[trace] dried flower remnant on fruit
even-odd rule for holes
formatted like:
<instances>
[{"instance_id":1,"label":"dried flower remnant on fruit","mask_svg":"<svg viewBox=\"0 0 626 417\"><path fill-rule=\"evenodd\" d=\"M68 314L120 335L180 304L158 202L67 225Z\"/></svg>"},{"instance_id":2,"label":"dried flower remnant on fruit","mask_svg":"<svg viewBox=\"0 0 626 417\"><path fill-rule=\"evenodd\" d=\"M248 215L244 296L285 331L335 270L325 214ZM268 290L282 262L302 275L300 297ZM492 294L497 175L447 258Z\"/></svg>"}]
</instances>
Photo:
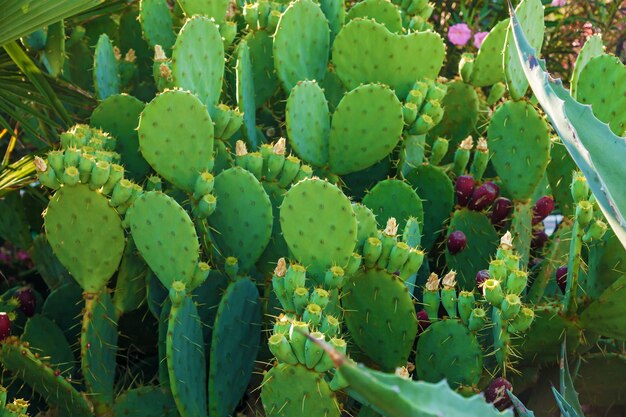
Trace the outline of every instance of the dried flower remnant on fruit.
<instances>
[{"instance_id":1,"label":"dried flower remnant on fruit","mask_svg":"<svg viewBox=\"0 0 626 417\"><path fill-rule=\"evenodd\" d=\"M452 270L449 272L443 277L442 282L444 289L453 289L456 285L456 275L457 275L456 271Z\"/></svg>"},{"instance_id":2,"label":"dried flower remnant on fruit","mask_svg":"<svg viewBox=\"0 0 626 417\"><path fill-rule=\"evenodd\" d=\"M395 218L392 217L388 219L384 233L389 236L396 236L398 228L398 226L397 222Z\"/></svg>"},{"instance_id":3,"label":"dried flower remnant on fruit","mask_svg":"<svg viewBox=\"0 0 626 417\"><path fill-rule=\"evenodd\" d=\"M277 263L277 265L274 271L274 274L278 277L284 277L286 273L287 268L285 258L280 258Z\"/></svg>"},{"instance_id":4,"label":"dried flower remnant on fruit","mask_svg":"<svg viewBox=\"0 0 626 417\"><path fill-rule=\"evenodd\" d=\"M467 138L462 141L459 145L459 149L460 148L464 150L470 150L472 149L474 144L471 136L468 136Z\"/></svg>"},{"instance_id":5,"label":"dried flower remnant on fruit","mask_svg":"<svg viewBox=\"0 0 626 417\"><path fill-rule=\"evenodd\" d=\"M286 149L286 140L285 138L281 138L274 144L273 149L274 154L279 155L285 155Z\"/></svg>"},{"instance_id":6,"label":"dried flower remnant on fruit","mask_svg":"<svg viewBox=\"0 0 626 417\"><path fill-rule=\"evenodd\" d=\"M236 143L236 155L239 156L243 156L247 154L248 153L247 148L245 144L242 140L238 140Z\"/></svg>"},{"instance_id":7,"label":"dried flower remnant on fruit","mask_svg":"<svg viewBox=\"0 0 626 417\"><path fill-rule=\"evenodd\" d=\"M512 236L510 232L511 231L507 231L502 237L500 240L500 247L505 250L511 250L513 249Z\"/></svg>"},{"instance_id":8,"label":"dried flower remnant on fruit","mask_svg":"<svg viewBox=\"0 0 626 417\"><path fill-rule=\"evenodd\" d=\"M440 282L439 278L437 274L433 272L434 273L431 273L426 282L425 287L427 291L438 291L439 289L439 282Z\"/></svg>"}]
</instances>

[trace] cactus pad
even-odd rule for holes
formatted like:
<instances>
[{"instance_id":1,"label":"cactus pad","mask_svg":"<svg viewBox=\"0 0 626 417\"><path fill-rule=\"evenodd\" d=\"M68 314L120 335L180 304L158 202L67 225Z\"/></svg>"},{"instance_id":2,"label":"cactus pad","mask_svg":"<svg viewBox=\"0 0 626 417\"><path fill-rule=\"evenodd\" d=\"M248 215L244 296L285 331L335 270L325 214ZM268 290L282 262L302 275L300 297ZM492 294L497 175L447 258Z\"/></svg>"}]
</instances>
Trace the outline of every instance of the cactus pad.
<instances>
[{"instance_id":1,"label":"cactus pad","mask_svg":"<svg viewBox=\"0 0 626 417\"><path fill-rule=\"evenodd\" d=\"M181 417L207 417L206 370L205 355L202 331L202 327L195 304L189 296L176 294L181 298L173 302L168 320L166 343L167 364L170 385L176 405Z\"/></svg>"},{"instance_id":2,"label":"cactus pad","mask_svg":"<svg viewBox=\"0 0 626 417\"><path fill-rule=\"evenodd\" d=\"M368 168L391 153L400 139L404 125L401 103L388 87L378 84L370 84L360 86L346 94L337 107L333 116L329 139L329 160L331 171L339 175L346 174Z\"/></svg>"},{"instance_id":3,"label":"cactus pad","mask_svg":"<svg viewBox=\"0 0 626 417\"><path fill-rule=\"evenodd\" d=\"M402 232L407 221L411 217L415 217L421 225L423 223L424 213L420 198L409 184L401 180L395 179L389 179L378 182L366 195L363 199L363 204L371 209L376 218L379 228L384 228L387 223L388 219L392 217L396 219L399 232Z\"/></svg>"},{"instance_id":4,"label":"cactus pad","mask_svg":"<svg viewBox=\"0 0 626 417\"><path fill-rule=\"evenodd\" d=\"M145 386L129 390L116 399L114 410L114 415L118 417L179 417L172 395L167 389L154 386Z\"/></svg>"},{"instance_id":5,"label":"cactus pad","mask_svg":"<svg viewBox=\"0 0 626 417\"><path fill-rule=\"evenodd\" d=\"M153 191L145 193L137 198L126 214L134 241L143 258L165 287L169 288L174 280L183 281L186 285L190 283L198 261L199 243L193 223L184 209L177 204L172 198L162 193Z\"/></svg>"},{"instance_id":6,"label":"cactus pad","mask_svg":"<svg viewBox=\"0 0 626 417\"><path fill-rule=\"evenodd\" d=\"M416 357L416 372L420 380L435 383L445 378L453 388L462 385L476 385L481 377L483 362L483 354L479 343L475 335L468 330L466 326L456 319L446 319L434 323L418 338Z\"/></svg>"},{"instance_id":7,"label":"cactus pad","mask_svg":"<svg viewBox=\"0 0 626 417\"><path fill-rule=\"evenodd\" d=\"M115 56L112 43L106 34L101 34L97 43L94 56L94 66L93 70L94 78L94 84L97 96L101 101L110 96L120 92L120 78L118 70L118 63Z\"/></svg>"},{"instance_id":8,"label":"cactus pad","mask_svg":"<svg viewBox=\"0 0 626 417\"><path fill-rule=\"evenodd\" d=\"M378 237L378 227L375 215L370 208L362 204L353 204L352 207L356 216L358 229L357 234L357 243L356 248L358 249L362 248L364 242L370 237Z\"/></svg>"},{"instance_id":9,"label":"cactus pad","mask_svg":"<svg viewBox=\"0 0 626 417\"><path fill-rule=\"evenodd\" d=\"M246 278L241 278L229 285L223 297L218 309L212 336L209 378L209 392L210 414L217 417L226 417L232 414L247 386L251 377L258 351L261 335L261 307L258 290L253 282Z\"/></svg>"},{"instance_id":10,"label":"cactus pad","mask_svg":"<svg viewBox=\"0 0 626 417\"><path fill-rule=\"evenodd\" d=\"M467 84L460 80L456 80L447 84L447 92L441 103L445 112L444 117L440 123L432 129L430 133L431 137L441 136L449 139L450 141L448 154L453 154L459 143L469 135L473 133L477 123L479 114L479 101L477 93L471 85Z\"/></svg>"},{"instance_id":11,"label":"cactus pad","mask_svg":"<svg viewBox=\"0 0 626 417\"><path fill-rule=\"evenodd\" d=\"M214 19L216 22L220 23L224 21L229 2L226 0L178 0L179 5L184 12L186 16L190 17L196 15L204 15Z\"/></svg>"},{"instance_id":12,"label":"cactus pad","mask_svg":"<svg viewBox=\"0 0 626 417\"><path fill-rule=\"evenodd\" d=\"M244 272L250 269L258 259L268 245L272 232L273 219L271 202L258 180L249 172L239 167L234 167L219 174L215 179L214 193L218 202L216 210L209 218L209 222L216 231L213 236L223 257L233 256L238 259L240 271Z\"/></svg>"},{"instance_id":13,"label":"cactus pad","mask_svg":"<svg viewBox=\"0 0 626 417\"><path fill-rule=\"evenodd\" d=\"M50 201L44 218L47 237L55 254L84 290L88 292L97 292L104 287L116 270L121 259L125 244L124 234L119 216L103 195L90 190L87 185L65 186L57 191ZM96 258L100 262L93 262Z\"/></svg>"},{"instance_id":14,"label":"cactus pad","mask_svg":"<svg viewBox=\"0 0 626 417\"><path fill-rule=\"evenodd\" d=\"M22 341L29 343L30 350L38 354L42 357L46 357L50 365L60 370L62 374L73 369L75 360L72 350L62 330L51 320L42 315L33 315L27 322L22 335Z\"/></svg>"},{"instance_id":15,"label":"cactus pad","mask_svg":"<svg viewBox=\"0 0 626 417\"><path fill-rule=\"evenodd\" d=\"M292 90L287 102L286 119L287 133L291 146L301 159L314 166L323 167L328 161L328 145L330 126L330 116L328 106L324 92L315 81L304 81L298 83Z\"/></svg>"},{"instance_id":16,"label":"cactus pad","mask_svg":"<svg viewBox=\"0 0 626 417\"><path fill-rule=\"evenodd\" d=\"M596 34L588 38L577 56L572 75L570 85L571 86L570 91L573 98L577 99L577 94L578 80L583 69L592 58L602 55L604 51L601 34Z\"/></svg>"},{"instance_id":17,"label":"cactus pad","mask_svg":"<svg viewBox=\"0 0 626 417\"><path fill-rule=\"evenodd\" d=\"M335 265L346 266L355 246L357 237L357 228L356 219L349 200L337 187L325 181L317 179L308 179L300 182L292 187L285 196L280 211L280 219L283 235L291 252L299 262L305 266L312 275L320 276L329 268Z\"/></svg>"},{"instance_id":18,"label":"cactus pad","mask_svg":"<svg viewBox=\"0 0 626 417\"><path fill-rule=\"evenodd\" d=\"M543 177L550 158L550 142L548 126L531 104L524 102L510 102L503 103L494 113L488 128L488 141L491 152L493 165L511 196L515 199L524 201L530 198Z\"/></svg>"},{"instance_id":19,"label":"cactus pad","mask_svg":"<svg viewBox=\"0 0 626 417\"><path fill-rule=\"evenodd\" d=\"M256 111L255 86L253 70L250 54L250 48L245 40L238 44L236 73L237 93L237 103L240 109L243 113L243 127L242 131L248 143L253 149L257 149L260 144L257 132L256 121Z\"/></svg>"},{"instance_id":20,"label":"cactus pad","mask_svg":"<svg viewBox=\"0 0 626 417\"><path fill-rule=\"evenodd\" d=\"M252 71L254 83L255 98L256 106L259 107L265 103L274 93L278 89L279 82L274 70L273 47L273 41L271 35L266 31L252 31L246 35L243 39L247 44L250 49L250 58L252 65Z\"/></svg>"},{"instance_id":21,"label":"cactus pad","mask_svg":"<svg viewBox=\"0 0 626 417\"><path fill-rule=\"evenodd\" d=\"M362 83L379 82L389 85L399 97L405 97L417 79L426 78L435 79L441 69L445 54L445 48L443 40L439 35L433 32L417 32L406 35L399 35L389 32L383 25L370 20L355 19L344 26L337 36L333 45L332 58L338 76L349 89L354 89Z\"/></svg>"},{"instance_id":22,"label":"cactus pad","mask_svg":"<svg viewBox=\"0 0 626 417\"><path fill-rule=\"evenodd\" d=\"M504 81L504 77L502 63L502 54L505 44L507 31L509 24L509 19L505 19L494 26L484 40L476 56L472 73L470 79L470 83L477 87L485 87Z\"/></svg>"},{"instance_id":23,"label":"cactus pad","mask_svg":"<svg viewBox=\"0 0 626 417\"><path fill-rule=\"evenodd\" d=\"M600 120L608 124L613 132L619 136L626 136L626 101L626 66L620 62L620 59L612 55L604 54L593 58L587 63L581 72L577 84L577 100L583 103L591 105L594 114Z\"/></svg>"},{"instance_id":24,"label":"cactus pad","mask_svg":"<svg viewBox=\"0 0 626 417\"><path fill-rule=\"evenodd\" d=\"M475 286L475 277L477 272L488 267L490 259L495 253L498 246L498 235L490 221L484 214L466 209L462 209L455 212L453 215L448 228L448 235L455 231L461 231L465 234L467 243L465 249L453 255L447 249L445 254L448 269L458 271L457 279L461 289L472 290Z\"/></svg>"},{"instance_id":25,"label":"cactus pad","mask_svg":"<svg viewBox=\"0 0 626 417\"><path fill-rule=\"evenodd\" d=\"M586 328L603 335L621 340L626 340L626 325L623 320L626 315L626 306L623 302L626 292L626 275L623 275L604 291L602 295L585 309L581 315L581 324Z\"/></svg>"},{"instance_id":26,"label":"cactus pad","mask_svg":"<svg viewBox=\"0 0 626 417\"><path fill-rule=\"evenodd\" d=\"M330 35L328 23L319 5L310 0L297 0L290 5L281 16L274 38L274 61L277 74L282 83L285 90L290 91L299 81L308 80L314 80L321 81L324 77L328 62Z\"/></svg>"},{"instance_id":27,"label":"cactus pad","mask_svg":"<svg viewBox=\"0 0 626 417\"><path fill-rule=\"evenodd\" d=\"M81 314L83 306L82 290L75 282L68 282L51 292L46 299L42 307L42 315L48 318L56 324L64 333L67 340L72 344L76 343L79 340L81 328Z\"/></svg>"},{"instance_id":28,"label":"cactus pad","mask_svg":"<svg viewBox=\"0 0 626 417\"><path fill-rule=\"evenodd\" d=\"M147 174L150 168L148 164L139 152L139 144L137 131L136 129L139 121L139 117L145 106L141 101L134 97L124 94L112 95L101 102L94 110L91 117L90 125L101 129L112 135L116 140L116 146L115 150L121 155L121 163L126 169L125 177L138 181L144 178Z\"/></svg>"},{"instance_id":29,"label":"cactus pad","mask_svg":"<svg viewBox=\"0 0 626 417\"><path fill-rule=\"evenodd\" d=\"M191 93L177 90L164 92L151 101L145 108L140 117L138 130L140 150L147 162L164 178L181 189L192 192L197 177L200 173L210 169L213 163L213 155L214 131L213 124L205 106Z\"/></svg>"},{"instance_id":30,"label":"cactus pad","mask_svg":"<svg viewBox=\"0 0 626 417\"><path fill-rule=\"evenodd\" d=\"M166 52L170 50L176 41L176 36L173 29L172 17L166 0L141 0L139 17L144 38L153 49L156 45L160 45Z\"/></svg>"},{"instance_id":31,"label":"cactus pad","mask_svg":"<svg viewBox=\"0 0 626 417\"><path fill-rule=\"evenodd\" d=\"M224 48L222 38L216 24L207 17L195 16L186 22L180 31L172 51L172 75L177 86L190 91L198 97L209 109L218 104L224 73Z\"/></svg>"},{"instance_id":32,"label":"cactus pad","mask_svg":"<svg viewBox=\"0 0 626 417\"><path fill-rule=\"evenodd\" d=\"M309 370L301 365L295 365L279 364L265 374L262 385L261 398L267 417L300 417L309 416L340 417L340 409L334 394L321 374Z\"/></svg>"},{"instance_id":33,"label":"cactus pad","mask_svg":"<svg viewBox=\"0 0 626 417\"><path fill-rule=\"evenodd\" d=\"M402 33L402 18L399 9L391 2L383 0L364 0L354 5L348 12L346 16L346 23L347 23L354 19L359 18L371 19L385 26L390 32L400 34Z\"/></svg>"},{"instance_id":34,"label":"cactus pad","mask_svg":"<svg viewBox=\"0 0 626 417\"><path fill-rule=\"evenodd\" d=\"M393 370L399 366L405 366L413 345L417 330L417 322L413 302L407 288L402 280L382 270L370 270L366 272L356 273L344 286L341 300L346 324L354 341L367 355L384 369Z\"/></svg>"}]
</instances>

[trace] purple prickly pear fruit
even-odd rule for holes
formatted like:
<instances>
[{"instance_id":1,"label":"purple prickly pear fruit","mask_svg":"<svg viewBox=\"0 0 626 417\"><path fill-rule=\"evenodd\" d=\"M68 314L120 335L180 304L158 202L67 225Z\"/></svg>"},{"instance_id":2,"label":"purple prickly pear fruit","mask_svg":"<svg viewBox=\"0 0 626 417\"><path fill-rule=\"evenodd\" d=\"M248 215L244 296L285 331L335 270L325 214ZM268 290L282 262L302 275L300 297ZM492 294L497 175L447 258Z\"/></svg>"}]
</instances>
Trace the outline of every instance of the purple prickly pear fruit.
<instances>
[{"instance_id":1,"label":"purple prickly pear fruit","mask_svg":"<svg viewBox=\"0 0 626 417\"><path fill-rule=\"evenodd\" d=\"M23 287L16 292L15 295L20 304L19 308L23 312L26 317L31 317L35 314L36 306L36 299L34 293L30 287Z\"/></svg>"},{"instance_id":2,"label":"purple prickly pear fruit","mask_svg":"<svg viewBox=\"0 0 626 417\"><path fill-rule=\"evenodd\" d=\"M534 249L540 249L545 246L546 243L548 239L548 236L544 230L537 230L533 231L533 237L531 243L531 247Z\"/></svg>"},{"instance_id":3,"label":"purple prickly pear fruit","mask_svg":"<svg viewBox=\"0 0 626 417\"><path fill-rule=\"evenodd\" d=\"M513 207L512 201L507 198L503 197L498 197L493 204L491 216L491 224L498 225L504 221L508 217Z\"/></svg>"},{"instance_id":4,"label":"purple prickly pear fruit","mask_svg":"<svg viewBox=\"0 0 626 417\"><path fill-rule=\"evenodd\" d=\"M457 203L461 206L467 206L474 190L475 182L472 176L468 175L462 175L457 178L455 186L455 190L457 199Z\"/></svg>"},{"instance_id":5,"label":"purple prickly pear fruit","mask_svg":"<svg viewBox=\"0 0 626 417\"><path fill-rule=\"evenodd\" d=\"M429 327L431 323L428 316L427 312L425 310L421 310L416 313L416 314L418 322L418 335L422 333Z\"/></svg>"},{"instance_id":6,"label":"purple prickly pear fruit","mask_svg":"<svg viewBox=\"0 0 626 417\"><path fill-rule=\"evenodd\" d=\"M499 192L499 187L494 183L490 181L487 181L477 188L474 191L468 206L471 210L480 211L490 206L498 196Z\"/></svg>"},{"instance_id":7,"label":"purple prickly pear fruit","mask_svg":"<svg viewBox=\"0 0 626 417\"><path fill-rule=\"evenodd\" d=\"M447 247L450 253L454 255L464 250L467 244L467 240L465 234L461 231L453 231L449 236L447 242Z\"/></svg>"},{"instance_id":8,"label":"purple prickly pear fruit","mask_svg":"<svg viewBox=\"0 0 626 417\"><path fill-rule=\"evenodd\" d=\"M490 278L490 276L489 271L485 269L486 270L480 270L476 275L476 285L478 289L482 292L482 287L484 282Z\"/></svg>"},{"instance_id":9,"label":"purple prickly pear fruit","mask_svg":"<svg viewBox=\"0 0 626 417\"><path fill-rule=\"evenodd\" d=\"M11 321L7 313L5 312L0 312L0 341L3 340L11 334Z\"/></svg>"},{"instance_id":10,"label":"purple prickly pear fruit","mask_svg":"<svg viewBox=\"0 0 626 417\"><path fill-rule=\"evenodd\" d=\"M501 377L497 377L499 378L494 379L484 392L486 401L493 404L498 410L502 411L512 406L512 402L507 394L507 390L512 392L512 385L509 381Z\"/></svg>"},{"instance_id":11,"label":"purple prickly pear fruit","mask_svg":"<svg viewBox=\"0 0 626 417\"><path fill-rule=\"evenodd\" d=\"M555 204L553 198L549 196L545 196L538 199L533 208L533 212L532 225L537 224L542 221L554 210Z\"/></svg>"},{"instance_id":12,"label":"purple prickly pear fruit","mask_svg":"<svg viewBox=\"0 0 626 417\"><path fill-rule=\"evenodd\" d=\"M568 266L566 265L562 265L557 268L555 273L556 281L559 287L564 294L566 291L567 282Z\"/></svg>"}]
</instances>

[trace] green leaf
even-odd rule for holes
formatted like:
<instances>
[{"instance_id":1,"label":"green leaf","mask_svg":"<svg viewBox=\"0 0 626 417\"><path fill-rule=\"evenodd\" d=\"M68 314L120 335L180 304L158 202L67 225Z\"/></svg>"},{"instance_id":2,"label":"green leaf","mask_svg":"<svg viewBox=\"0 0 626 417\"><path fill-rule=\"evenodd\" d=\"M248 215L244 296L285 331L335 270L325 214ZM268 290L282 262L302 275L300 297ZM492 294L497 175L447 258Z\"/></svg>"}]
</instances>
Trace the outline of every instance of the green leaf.
<instances>
[{"instance_id":1,"label":"green leaf","mask_svg":"<svg viewBox=\"0 0 626 417\"><path fill-rule=\"evenodd\" d=\"M584 414L580 413L580 414L574 409L556 389L556 388L552 387L552 390L559 408L563 417L584 417Z\"/></svg>"},{"instance_id":2,"label":"green leaf","mask_svg":"<svg viewBox=\"0 0 626 417\"><path fill-rule=\"evenodd\" d=\"M590 106L576 102L562 84L561 80L555 80L546 72L545 61L537 59L537 53L530 45L515 13L509 3L514 40L513 43L519 55L525 75L538 101L577 165L583 173L604 215L622 244L626 247L626 223L623 216L626 211L626 195L623 191L623 180L626 176L626 169L623 163L623 157L626 153L626 140L614 134L607 124L601 122L593 114Z\"/></svg>"},{"instance_id":3,"label":"green leaf","mask_svg":"<svg viewBox=\"0 0 626 417\"><path fill-rule=\"evenodd\" d=\"M535 417L534 413L530 410L527 409L523 404L512 392L507 390L507 393L513 404L513 406L519 417Z\"/></svg>"},{"instance_id":4,"label":"green leaf","mask_svg":"<svg viewBox=\"0 0 626 417\"><path fill-rule=\"evenodd\" d=\"M567 357L566 340L564 339L561 350L560 369L560 391L564 398L569 404L570 406L578 415L583 416L582 408L579 402L578 395L574 386L572 377L570 373Z\"/></svg>"}]
</instances>

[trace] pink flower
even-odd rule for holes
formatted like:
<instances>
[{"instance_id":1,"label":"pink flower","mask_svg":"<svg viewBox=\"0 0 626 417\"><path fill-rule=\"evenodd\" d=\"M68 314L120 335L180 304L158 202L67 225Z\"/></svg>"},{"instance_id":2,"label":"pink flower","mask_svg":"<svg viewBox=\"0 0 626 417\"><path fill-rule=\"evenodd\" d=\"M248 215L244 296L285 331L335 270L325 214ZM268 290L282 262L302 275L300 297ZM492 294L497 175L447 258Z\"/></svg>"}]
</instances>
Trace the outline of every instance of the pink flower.
<instances>
[{"instance_id":1,"label":"pink flower","mask_svg":"<svg viewBox=\"0 0 626 417\"><path fill-rule=\"evenodd\" d=\"M567 0L553 0L551 4L550 5L554 7L558 7L565 6L567 2Z\"/></svg>"},{"instance_id":2,"label":"pink flower","mask_svg":"<svg viewBox=\"0 0 626 417\"><path fill-rule=\"evenodd\" d=\"M473 39L473 44L477 49L480 48L484 40L489 33L490 32L483 31L482 32L478 32L474 34Z\"/></svg>"},{"instance_id":3,"label":"pink flower","mask_svg":"<svg viewBox=\"0 0 626 417\"><path fill-rule=\"evenodd\" d=\"M448 38L451 43L457 46L464 46L468 42L471 37L471 31L467 24L463 23L452 25L449 29L448 34Z\"/></svg>"}]
</instances>

